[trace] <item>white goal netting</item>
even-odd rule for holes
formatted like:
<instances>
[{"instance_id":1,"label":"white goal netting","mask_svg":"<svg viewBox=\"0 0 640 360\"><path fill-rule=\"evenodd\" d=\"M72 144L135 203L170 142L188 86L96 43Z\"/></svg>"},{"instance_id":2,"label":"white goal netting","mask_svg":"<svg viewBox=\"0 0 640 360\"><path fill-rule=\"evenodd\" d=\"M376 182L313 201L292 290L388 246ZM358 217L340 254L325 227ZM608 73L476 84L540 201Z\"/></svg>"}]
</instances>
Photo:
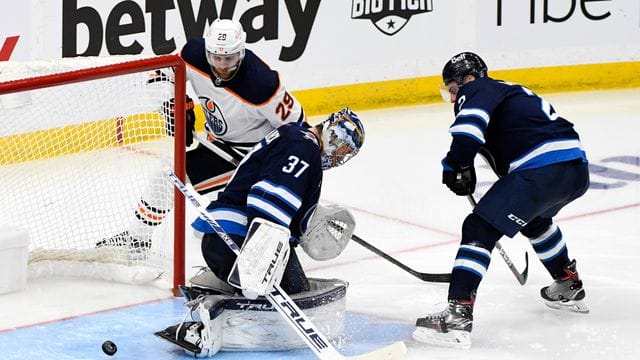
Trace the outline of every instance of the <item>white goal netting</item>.
<instances>
[{"instance_id":1,"label":"white goal netting","mask_svg":"<svg viewBox=\"0 0 640 360\"><path fill-rule=\"evenodd\" d=\"M154 225L150 245L144 247L116 246L95 246L98 242L127 230L145 189L171 189L170 182L160 175L159 169L165 164L174 165L174 138L166 134L165 120L160 111L162 104L175 96L174 84L156 76L173 72L171 66L96 79L0 95L0 223L23 227L29 231L29 276L58 275L82 276L135 283L146 282L160 277L170 279L173 275L174 219L172 191L160 191L151 195L157 208L167 209L166 217L158 220L159 225ZM64 59L42 62L16 63L0 63L0 84L19 79L32 79L38 76L57 74L73 82L73 71L107 66L116 70L112 65L136 62L140 57L107 57Z\"/></svg>"}]
</instances>

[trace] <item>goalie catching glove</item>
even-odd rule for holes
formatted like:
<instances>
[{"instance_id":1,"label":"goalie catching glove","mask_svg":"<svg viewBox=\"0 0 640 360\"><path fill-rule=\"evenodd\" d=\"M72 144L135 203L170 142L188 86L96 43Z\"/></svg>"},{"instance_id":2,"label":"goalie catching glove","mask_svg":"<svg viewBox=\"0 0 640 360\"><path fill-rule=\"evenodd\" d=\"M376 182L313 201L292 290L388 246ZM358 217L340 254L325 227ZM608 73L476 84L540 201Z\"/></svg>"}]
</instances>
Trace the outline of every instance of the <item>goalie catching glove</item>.
<instances>
[{"instance_id":1,"label":"goalie catching glove","mask_svg":"<svg viewBox=\"0 0 640 360\"><path fill-rule=\"evenodd\" d=\"M255 218L250 224L247 235L230 273L228 279L229 284L241 289L244 296L250 299L255 299L259 296L263 296L270 292L276 284L280 283L289 258L290 250L289 244L290 229L261 218Z\"/></svg>"},{"instance_id":2,"label":"goalie catching glove","mask_svg":"<svg viewBox=\"0 0 640 360\"><path fill-rule=\"evenodd\" d=\"M315 260L319 261L323 261L335 258L342 252L347 245L355 229L355 220L353 216L347 209L336 206L325 207L318 204L314 214L310 221L307 231L301 237L299 243L305 253Z\"/></svg>"},{"instance_id":3,"label":"goalie catching glove","mask_svg":"<svg viewBox=\"0 0 640 360\"><path fill-rule=\"evenodd\" d=\"M193 142L193 131L195 131L195 121L196 119L194 109L194 101L187 95L185 99L185 107L186 115L185 113L186 129L185 131L186 135L186 147L190 146ZM163 102L161 110L165 120L166 132L168 136L175 136L175 99L172 98Z\"/></svg>"}]
</instances>

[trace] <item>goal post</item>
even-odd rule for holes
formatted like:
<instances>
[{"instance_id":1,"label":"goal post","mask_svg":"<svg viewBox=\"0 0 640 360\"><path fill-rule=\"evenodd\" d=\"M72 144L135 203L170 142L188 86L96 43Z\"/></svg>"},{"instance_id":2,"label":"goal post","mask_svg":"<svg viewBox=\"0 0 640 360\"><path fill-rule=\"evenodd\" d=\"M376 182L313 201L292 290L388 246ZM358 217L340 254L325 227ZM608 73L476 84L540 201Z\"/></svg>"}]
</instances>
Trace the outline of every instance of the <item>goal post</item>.
<instances>
[{"instance_id":1,"label":"goal post","mask_svg":"<svg viewBox=\"0 0 640 360\"><path fill-rule=\"evenodd\" d=\"M27 228L29 234L30 276L45 275L83 276L136 283L165 279L172 287L174 295L178 295L178 286L184 284L185 270L185 205L183 195L171 186L169 180L159 177L160 167L170 161L177 176L185 182L185 101L175 101L175 136L168 135L161 105L172 98L184 100L186 93L185 65L177 54L154 57L125 56L70 58L26 63L0 62L0 223ZM167 217L155 226L149 247L141 250L118 247L96 247L97 243L127 229L146 187L152 182L162 182L164 191L153 194L153 198L167 210Z\"/></svg>"}]
</instances>

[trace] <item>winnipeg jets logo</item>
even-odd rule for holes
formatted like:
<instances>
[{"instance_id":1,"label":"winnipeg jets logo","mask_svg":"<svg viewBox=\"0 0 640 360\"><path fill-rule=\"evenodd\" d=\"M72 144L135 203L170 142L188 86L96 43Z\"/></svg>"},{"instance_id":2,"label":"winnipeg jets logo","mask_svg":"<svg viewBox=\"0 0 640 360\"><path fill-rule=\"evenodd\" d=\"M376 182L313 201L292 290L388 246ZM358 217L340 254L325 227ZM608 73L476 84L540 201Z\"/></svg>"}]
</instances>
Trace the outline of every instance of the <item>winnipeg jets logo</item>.
<instances>
[{"instance_id":1,"label":"winnipeg jets logo","mask_svg":"<svg viewBox=\"0 0 640 360\"><path fill-rule=\"evenodd\" d=\"M352 8L351 19L368 19L382 32L390 36L400 31L407 23L411 16L419 14L433 11L433 7L432 0L352 0Z\"/></svg>"},{"instance_id":2,"label":"winnipeg jets logo","mask_svg":"<svg viewBox=\"0 0 640 360\"><path fill-rule=\"evenodd\" d=\"M228 129L228 125L226 120L223 115L220 109L217 105L213 100L206 97L200 97L201 102L204 106L203 107L205 115L207 128L215 135L218 136L225 135Z\"/></svg>"},{"instance_id":3,"label":"winnipeg jets logo","mask_svg":"<svg viewBox=\"0 0 640 360\"><path fill-rule=\"evenodd\" d=\"M303 135L303 139L304 138L313 142L314 144L319 145L316 136L311 133L311 132L303 130L304 131L301 131Z\"/></svg>"}]
</instances>

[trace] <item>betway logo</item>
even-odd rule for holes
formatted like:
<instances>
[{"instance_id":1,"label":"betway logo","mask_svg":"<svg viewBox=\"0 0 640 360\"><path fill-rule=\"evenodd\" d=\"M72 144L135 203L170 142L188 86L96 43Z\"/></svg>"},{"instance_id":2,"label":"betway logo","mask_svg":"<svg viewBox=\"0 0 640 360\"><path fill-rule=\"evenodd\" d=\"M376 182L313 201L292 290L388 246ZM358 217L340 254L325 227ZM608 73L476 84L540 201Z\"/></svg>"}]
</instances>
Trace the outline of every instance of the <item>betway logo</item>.
<instances>
[{"instance_id":1,"label":"betway logo","mask_svg":"<svg viewBox=\"0 0 640 360\"><path fill-rule=\"evenodd\" d=\"M145 50L141 42L128 40L132 34L150 33L151 47L154 54L158 55L171 53L177 49L174 38L166 38L167 11L175 11L177 5L186 39L202 36L207 25L217 18L238 19L242 24L247 34L247 43L253 43L263 39L274 40L279 38L279 25L281 21L290 22L295 34L292 44L281 48L279 59L283 61L294 61L302 55L306 47L321 0L284 0L290 21L282 20L279 14L279 0L265 0L260 4L248 9L239 16L233 16L238 0L228 0L223 2L219 9L213 0L200 0L198 9L193 9L193 2L189 0L142 0L136 1L126 0L115 3L105 18L94 8L90 6L78 7L78 0L63 0L62 25L62 57L89 56L96 56L100 54L104 40L109 55L140 54ZM87 49L78 51L78 25L88 28L89 39ZM144 10L139 4L144 3ZM254 24L262 25L254 28Z\"/></svg>"},{"instance_id":2,"label":"betway logo","mask_svg":"<svg viewBox=\"0 0 640 360\"><path fill-rule=\"evenodd\" d=\"M1 49L0 50L0 61L8 61L10 58L16 46L19 39L19 36L12 36L5 38L5 39Z\"/></svg>"}]
</instances>

